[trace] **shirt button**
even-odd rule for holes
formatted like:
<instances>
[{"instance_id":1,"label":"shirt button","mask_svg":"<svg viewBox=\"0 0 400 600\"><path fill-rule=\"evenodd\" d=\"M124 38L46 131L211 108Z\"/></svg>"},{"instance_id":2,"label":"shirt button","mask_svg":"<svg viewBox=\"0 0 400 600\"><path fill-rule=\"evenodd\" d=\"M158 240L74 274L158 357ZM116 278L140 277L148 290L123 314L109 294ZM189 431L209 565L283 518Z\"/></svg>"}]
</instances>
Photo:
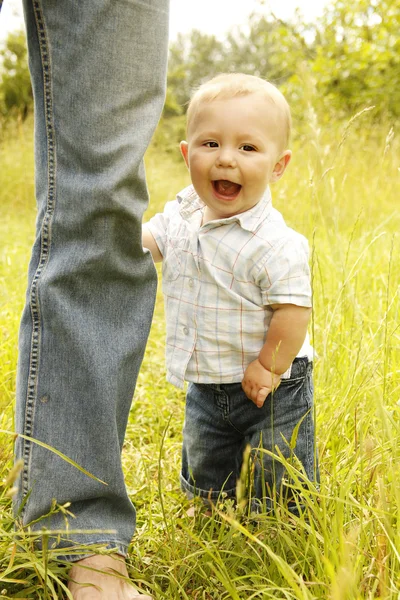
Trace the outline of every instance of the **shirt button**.
<instances>
[{"instance_id":1,"label":"shirt button","mask_svg":"<svg viewBox=\"0 0 400 600\"><path fill-rule=\"evenodd\" d=\"M192 288L194 284L194 283L193 279L189 279L188 284L190 288Z\"/></svg>"},{"instance_id":2,"label":"shirt button","mask_svg":"<svg viewBox=\"0 0 400 600\"><path fill-rule=\"evenodd\" d=\"M185 326L183 329L184 334L187 335L188 335L189 331L189 329Z\"/></svg>"}]
</instances>

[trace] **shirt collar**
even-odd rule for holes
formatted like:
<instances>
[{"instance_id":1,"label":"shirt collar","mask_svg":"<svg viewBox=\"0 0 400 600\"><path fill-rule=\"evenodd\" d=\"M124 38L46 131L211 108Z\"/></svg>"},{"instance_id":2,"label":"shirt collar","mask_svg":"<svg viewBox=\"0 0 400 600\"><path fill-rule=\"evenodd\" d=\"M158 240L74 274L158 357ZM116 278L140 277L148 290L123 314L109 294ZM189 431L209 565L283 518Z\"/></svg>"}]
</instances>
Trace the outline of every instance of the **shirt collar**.
<instances>
[{"instance_id":1,"label":"shirt collar","mask_svg":"<svg viewBox=\"0 0 400 600\"><path fill-rule=\"evenodd\" d=\"M228 223L238 221L243 229L253 232L257 229L260 223L268 217L272 209L272 201L269 186L265 192L263 197L256 205L247 211L230 217L209 222L207 225ZM180 192L177 196L177 200L180 204L180 215L186 220L190 220L193 215L198 211L203 209L205 205L194 189L193 185L189 185Z\"/></svg>"}]
</instances>

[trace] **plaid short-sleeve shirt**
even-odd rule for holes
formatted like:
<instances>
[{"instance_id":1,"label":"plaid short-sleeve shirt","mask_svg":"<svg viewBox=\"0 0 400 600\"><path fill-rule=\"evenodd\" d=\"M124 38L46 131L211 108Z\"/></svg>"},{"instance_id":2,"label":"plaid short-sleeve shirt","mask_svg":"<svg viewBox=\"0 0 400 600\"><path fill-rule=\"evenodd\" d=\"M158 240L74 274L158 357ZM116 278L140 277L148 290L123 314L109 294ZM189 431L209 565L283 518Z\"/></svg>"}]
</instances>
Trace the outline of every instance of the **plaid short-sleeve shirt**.
<instances>
[{"instance_id":1,"label":"plaid short-sleeve shirt","mask_svg":"<svg viewBox=\"0 0 400 600\"><path fill-rule=\"evenodd\" d=\"M311 307L310 273L308 263L308 243L304 237L287 226L279 212L273 208L269 188L259 203L248 211L225 219L215 220L202 225L204 206L193 187L189 186L178 195L176 200L166 204L164 212L156 215L149 221L148 226L163 256L162 283L165 301L167 334L166 343L167 380L181 389L185 380L200 383L230 383L242 381L247 365L257 358L265 340L272 314L271 304L293 304L306 307ZM298 356L312 356L308 336Z\"/></svg>"}]
</instances>

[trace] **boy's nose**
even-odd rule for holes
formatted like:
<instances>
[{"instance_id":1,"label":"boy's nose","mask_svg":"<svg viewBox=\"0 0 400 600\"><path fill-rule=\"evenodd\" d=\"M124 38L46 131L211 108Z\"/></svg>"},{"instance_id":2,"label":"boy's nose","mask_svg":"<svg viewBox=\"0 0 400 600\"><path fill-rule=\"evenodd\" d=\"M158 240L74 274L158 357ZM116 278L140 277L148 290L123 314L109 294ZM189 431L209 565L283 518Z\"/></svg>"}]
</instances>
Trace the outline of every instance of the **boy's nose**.
<instances>
[{"instance_id":1,"label":"boy's nose","mask_svg":"<svg viewBox=\"0 0 400 600\"><path fill-rule=\"evenodd\" d=\"M234 166L236 163L236 159L233 151L229 149L225 149L221 148L217 159L217 164L224 167L229 166Z\"/></svg>"}]
</instances>

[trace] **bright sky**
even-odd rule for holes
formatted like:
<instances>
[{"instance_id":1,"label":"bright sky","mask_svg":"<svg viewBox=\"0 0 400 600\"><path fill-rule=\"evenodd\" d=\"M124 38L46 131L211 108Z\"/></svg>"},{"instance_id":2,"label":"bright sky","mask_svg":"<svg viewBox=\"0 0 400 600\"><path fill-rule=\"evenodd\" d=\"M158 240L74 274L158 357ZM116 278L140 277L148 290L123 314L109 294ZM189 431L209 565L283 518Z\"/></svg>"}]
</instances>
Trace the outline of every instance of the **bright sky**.
<instances>
[{"instance_id":1,"label":"bright sky","mask_svg":"<svg viewBox=\"0 0 400 600\"><path fill-rule=\"evenodd\" d=\"M268 13L271 8L276 16L283 19L290 18L296 7L301 6L301 13L307 21L312 21L321 14L328 0L170 0L170 40L174 39L178 32L186 33L195 27L206 33L222 36L228 29L245 24L250 13L255 12L262 14ZM4 40L9 32L23 27L22 0L4 0L0 16L0 41Z\"/></svg>"},{"instance_id":2,"label":"bright sky","mask_svg":"<svg viewBox=\"0 0 400 600\"><path fill-rule=\"evenodd\" d=\"M170 38L175 39L177 32L184 32L196 28L206 33L220 36L233 27L247 24L248 16L253 12L260 14L269 14L271 9L278 18L287 19L294 15L295 8L301 6L301 13L307 21L312 21L317 17L321 15L328 0L194 0L171 0L170 11Z\"/></svg>"}]
</instances>

